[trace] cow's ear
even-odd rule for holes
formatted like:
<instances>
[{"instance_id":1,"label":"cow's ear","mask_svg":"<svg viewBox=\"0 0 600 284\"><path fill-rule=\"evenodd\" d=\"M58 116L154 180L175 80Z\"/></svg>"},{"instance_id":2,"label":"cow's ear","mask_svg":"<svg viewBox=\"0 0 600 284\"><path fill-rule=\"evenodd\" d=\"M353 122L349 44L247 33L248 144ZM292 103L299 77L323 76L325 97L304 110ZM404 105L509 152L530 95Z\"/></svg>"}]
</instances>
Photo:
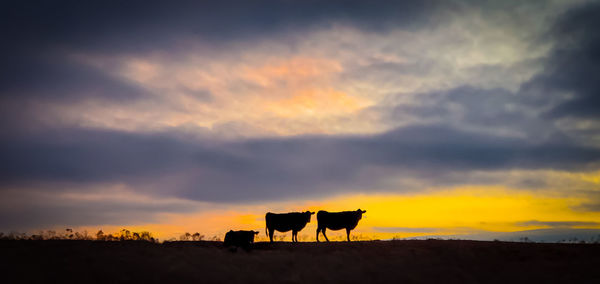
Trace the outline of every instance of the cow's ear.
<instances>
[{"instance_id":1,"label":"cow's ear","mask_svg":"<svg viewBox=\"0 0 600 284\"><path fill-rule=\"evenodd\" d=\"M310 212L312 216L313 214L314 216L315 212Z\"/></svg>"},{"instance_id":2,"label":"cow's ear","mask_svg":"<svg viewBox=\"0 0 600 284\"><path fill-rule=\"evenodd\" d=\"M255 235L259 233L258 231L253 231L253 232Z\"/></svg>"},{"instance_id":3,"label":"cow's ear","mask_svg":"<svg viewBox=\"0 0 600 284\"><path fill-rule=\"evenodd\" d=\"M366 213L366 210L361 210L362 213Z\"/></svg>"}]
</instances>

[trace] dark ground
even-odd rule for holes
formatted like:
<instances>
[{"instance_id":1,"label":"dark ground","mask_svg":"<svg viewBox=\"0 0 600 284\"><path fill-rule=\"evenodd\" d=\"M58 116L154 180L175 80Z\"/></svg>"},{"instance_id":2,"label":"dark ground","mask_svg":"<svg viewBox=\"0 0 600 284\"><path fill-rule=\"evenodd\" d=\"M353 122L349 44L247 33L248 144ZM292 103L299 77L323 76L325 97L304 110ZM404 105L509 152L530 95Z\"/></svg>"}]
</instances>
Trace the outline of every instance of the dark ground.
<instances>
[{"instance_id":1,"label":"dark ground","mask_svg":"<svg viewBox=\"0 0 600 284\"><path fill-rule=\"evenodd\" d=\"M67 241L0 241L0 283L58 283L125 283L183 282L194 283L315 283L530 283L600 283L600 244L561 244L428 240L346 242L326 243L256 243L251 251L240 249L234 252L215 242L174 242L159 244L132 241L114 242L65 240Z\"/></svg>"}]
</instances>

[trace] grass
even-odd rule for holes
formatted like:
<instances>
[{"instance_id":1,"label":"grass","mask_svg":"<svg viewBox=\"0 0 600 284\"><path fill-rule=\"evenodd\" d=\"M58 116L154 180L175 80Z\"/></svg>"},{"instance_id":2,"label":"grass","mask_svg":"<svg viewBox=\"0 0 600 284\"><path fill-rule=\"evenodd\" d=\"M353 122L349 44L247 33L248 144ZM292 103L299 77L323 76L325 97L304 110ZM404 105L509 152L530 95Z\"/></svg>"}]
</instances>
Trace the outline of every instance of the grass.
<instances>
[{"instance_id":1,"label":"grass","mask_svg":"<svg viewBox=\"0 0 600 284\"><path fill-rule=\"evenodd\" d=\"M307 242L296 243L278 242L272 244L264 242L255 243L250 252L240 249L235 252L222 246L222 242L208 241L187 241L165 242L62 240L0 240L2 278L11 280L3 283L61 282L65 283L124 283L189 282L212 283L309 283L317 282L334 283L507 283L600 283L600 275L596 272L600 264L600 244L560 244L450 240L419 240L344 242L321 243Z\"/></svg>"}]
</instances>

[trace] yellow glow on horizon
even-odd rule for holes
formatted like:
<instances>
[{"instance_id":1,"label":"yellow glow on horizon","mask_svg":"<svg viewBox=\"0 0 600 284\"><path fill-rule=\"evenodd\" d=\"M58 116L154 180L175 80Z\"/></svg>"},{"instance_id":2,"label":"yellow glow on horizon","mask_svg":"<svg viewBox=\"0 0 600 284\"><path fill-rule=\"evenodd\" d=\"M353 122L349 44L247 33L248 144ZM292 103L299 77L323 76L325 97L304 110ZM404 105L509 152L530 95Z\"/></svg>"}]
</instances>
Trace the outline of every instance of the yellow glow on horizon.
<instances>
[{"instance_id":1,"label":"yellow glow on horizon","mask_svg":"<svg viewBox=\"0 0 600 284\"><path fill-rule=\"evenodd\" d=\"M515 223L533 220L548 221L578 221L591 222L599 220L600 214L596 212L581 212L571 209L586 200L580 198L548 197L525 191L510 190L499 187L466 187L446 191L408 196L392 195L368 195L343 198L319 205L330 208L340 208L352 204L368 211L363 224L372 227L388 227L431 228L446 229L452 231L462 231L466 228L480 230L504 232L521 230L542 228L544 226L532 227L523 227Z\"/></svg>"},{"instance_id":2,"label":"yellow glow on horizon","mask_svg":"<svg viewBox=\"0 0 600 284\"><path fill-rule=\"evenodd\" d=\"M176 238L185 232L199 232L207 237L216 236L221 238L229 230L259 230L258 240L266 240L264 218L266 211L282 212L312 210L342 211L362 209L367 211L352 234L360 239L385 239L395 237L409 237L431 235L452 235L474 233L485 231L494 232L507 232L547 228L543 225L527 225L522 223L527 221L572 222L597 222L600 218L600 212L585 212L572 209L586 200L580 197L550 197L538 193L500 187L462 187L447 190L408 194L359 194L350 196L333 198L323 201L308 200L295 202L282 202L270 204L230 206L227 210L219 209L193 214L170 214L158 223L130 227L131 230L149 230L162 240ZM300 234L303 240L314 240L317 221L314 215L312 220ZM327 235L341 241L343 235L343 231L328 231ZM285 235L287 240L290 236L290 232L275 235Z\"/></svg>"}]
</instances>

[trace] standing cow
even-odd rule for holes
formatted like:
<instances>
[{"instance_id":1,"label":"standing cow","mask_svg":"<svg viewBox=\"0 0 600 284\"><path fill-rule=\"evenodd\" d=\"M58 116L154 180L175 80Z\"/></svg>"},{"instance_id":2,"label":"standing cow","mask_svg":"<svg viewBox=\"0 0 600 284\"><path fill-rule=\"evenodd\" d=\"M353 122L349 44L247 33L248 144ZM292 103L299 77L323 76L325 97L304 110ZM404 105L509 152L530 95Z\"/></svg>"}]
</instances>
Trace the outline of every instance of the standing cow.
<instances>
[{"instance_id":1,"label":"standing cow","mask_svg":"<svg viewBox=\"0 0 600 284\"><path fill-rule=\"evenodd\" d=\"M327 241L329 241L325 233L326 229L337 230L346 229L347 241L350 241L349 235L351 230L355 228L362 217L362 214L367 212L364 210L359 209L355 211L331 212L323 211L319 211L317 214L318 227L316 233L317 242L319 242L319 232L321 232Z\"/></svg>"},{"instance_id":2,"label":"standing cow","mask_svg":"<svg viewBox=\"0 0 600 284\"><path fill-rule=\"evenodd\" d=\"M306 224L310 222L311 216L316 212L305 211L307 212L295 212L278 214L270 212L266 213L265 219L266 223L266 232L270 239L270 242L273 242L273 235L275 230L282 232L286 232L292 230L292 242L298 242L297 237L297 233L304 228Z\"/></svg>"}]
</instances>

